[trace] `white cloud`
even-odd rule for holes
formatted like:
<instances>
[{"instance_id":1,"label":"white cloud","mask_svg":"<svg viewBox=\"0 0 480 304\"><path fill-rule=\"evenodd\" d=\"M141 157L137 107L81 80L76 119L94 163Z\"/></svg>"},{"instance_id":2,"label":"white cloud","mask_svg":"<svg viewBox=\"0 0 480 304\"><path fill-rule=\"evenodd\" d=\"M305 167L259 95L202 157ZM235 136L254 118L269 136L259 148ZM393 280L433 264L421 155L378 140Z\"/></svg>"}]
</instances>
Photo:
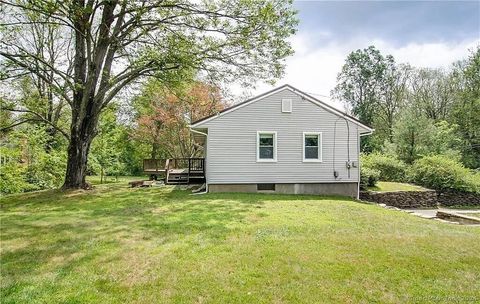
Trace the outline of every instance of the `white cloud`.
<instances>
[{"instance_id":1,"label":"white cloud","mask_svg":"<svg viewBox=\"0 0 480 304\"><path fill-rule=\"evenodd\" d=\"M427 43L423 44L413 43L400 48L393 47L384 42L380 41L376 44L382 52L388 53L393 55L397 62L409 63L413 66L420 67L441 67L446 68L450 66L454 61L466 58L475 47L479 45L480 40L473 40L469 41L464 41L460 43Z\"/></svg>"},{"instance_id":2,"label":"white cloud","mask_svg":"<svg viewBox=\"0 0 480 304\"><path fill-rule=\"evenodd\" d=\"M300 34L291 39L295 53L292 57L288 58L285 75L275 86L287 83L308 93L320 94L314 96L338 108L343 110L343 105L339 102L330 99L321 95L329 96L336 83L336 78L347 56L351 51L371 45L375 45L384 55L392 54L398 63L409 63L414 66L421 67L448 67L453 62L467 57L470 51L480 44L480 40L473 40L456 43L426 43L422 44L412 43L401 47L397 47L384 40L367 40L360 38L345 44L330 43L325 45L312 45L313 38L308 35ZM266 84L258 84L257 88L248 92L252 95L257 95L273 88ZM244 95L243 89L234 86L230 89L234 95ZM323 36L328 36L328 33L322 33Z\"/></svg>"}]
</instances>

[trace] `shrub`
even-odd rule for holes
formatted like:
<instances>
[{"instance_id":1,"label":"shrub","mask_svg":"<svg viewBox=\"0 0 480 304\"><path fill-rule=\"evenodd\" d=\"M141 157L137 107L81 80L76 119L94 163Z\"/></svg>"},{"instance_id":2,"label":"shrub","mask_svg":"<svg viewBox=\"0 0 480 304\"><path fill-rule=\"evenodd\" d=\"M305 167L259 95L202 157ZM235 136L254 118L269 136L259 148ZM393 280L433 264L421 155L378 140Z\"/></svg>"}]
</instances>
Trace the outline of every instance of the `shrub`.
<instances>
[{"instance_id":1,"label":"shrub","mask_svg":"<svg viewBox=\"0 0 480 304\"><path fill-rule=\"evenodd\" d=\"M363 190L367 189L367 187L371 187L375 186L379 179L380 175L380 171L366 167L362 167L361 169L360 186Z\"/></svg>"},{"instance_id":2,"label":"shrub","mask_svg":"<svg viewBox=\"0 0 480 304\"><path fill-rule=\"evenodd\" d=\"M441 191L447 191L452 190L466 192L480 192L480 180L477 175L466 168L459 162L442 155L433 155L431 156L426 156L416 161L412 167L410 173L412 181L422 186Z\"/></svg>"},{"instance_id":3,"label":"shrub","mask_svg":"<svg viewBox=\"0 0 480 304\"><path fill-rule=\"evenodd\" d=\"M27 168L25 176L26 176L26 181L33 185L38 189L43 189L56 188L62 185L65 174L66 160L66 155L62 152L52 151L48 154L44 153L38 154L31 165Z\"/></svg>"},{"instance_id":4,"label":"shrub","mask_svg":"<svg viewBox=\"0 0 480 304\"><path fill-rule=\"evenodd\" d=\"M9 194L27 191L35 189L25 181L23 176L25 171L24 167L15 162L11 162L1 166L0 173L0 194Z\"/></svg>"},{"instance_id":5,"label":"shrub","mask_svg":"<svg viewBox=\"0 0 480 304\"><path fill-rule=\"evenodd\" d=\"M401 182L406 180L407 165L403 162L394 156L375 152L367 155L363 154L361 156L361 163L362 169L366 168L378 171L379 173L379 178L383 181L392 181Z\"/></svg>"}]
</instances>

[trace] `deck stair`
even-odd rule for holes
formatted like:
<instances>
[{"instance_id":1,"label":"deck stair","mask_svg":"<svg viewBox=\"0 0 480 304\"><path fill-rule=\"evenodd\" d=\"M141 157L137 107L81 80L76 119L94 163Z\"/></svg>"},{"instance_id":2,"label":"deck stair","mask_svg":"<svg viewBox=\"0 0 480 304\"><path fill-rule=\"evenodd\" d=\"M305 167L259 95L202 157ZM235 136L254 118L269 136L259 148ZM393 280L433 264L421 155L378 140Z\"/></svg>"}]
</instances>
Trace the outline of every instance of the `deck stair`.
<instances>
[{"instance_id":1,"label":"deck stair","mask_svg":"<svg viewBox=\"0 0 480 304\"><path fill-rule=\"evenodd\" d=\"M188 184L189 182L189 175L187 170L183 169L170 169L168 173L167 174L167 179L166 183L169 184Z\"/></svg>"}]
</instances>

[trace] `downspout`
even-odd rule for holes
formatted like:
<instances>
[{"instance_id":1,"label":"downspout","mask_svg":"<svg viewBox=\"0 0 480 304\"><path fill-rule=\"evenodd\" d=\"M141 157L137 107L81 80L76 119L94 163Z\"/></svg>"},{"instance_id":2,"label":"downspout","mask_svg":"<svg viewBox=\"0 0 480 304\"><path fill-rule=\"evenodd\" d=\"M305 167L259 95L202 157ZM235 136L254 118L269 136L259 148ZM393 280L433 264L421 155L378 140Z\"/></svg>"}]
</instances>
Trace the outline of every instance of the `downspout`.
<instances>
[{"instance_id":1,"label":"downspout","mask_svg":"<svg viewBox=\"0 0 480 304\"><path fill-rule=\"evenodd\" d=\"M350 128L348 120L343 116L339 116L341 117L338 117L334 124L333 147L333 165L332 163L333 168L333 172L335 180L339 179L338 178L338 173L336 170L336 165L335 163L336 159L335 155L336 151L336 131L337 123L339 119L343 118L346 124L347 128L347 161L346 165L348 172L348 177L350 180L350 168L351 164L350 157L350 148L349 144L350 140Z\"/></svg>"},{"instance_id":2,"label":"downspout","mask_svg":"<svg viewBox=\"0 0 480 304\"><path fill-rule=\"evenodd\" d=\"M357 129L357 152L356 154L358 158L358 167L357 191L357 200L361 199L360 198L360 180L361 176L360 169L361 171L360 156L360 134L358 131L358 126Z\"/></svg>"}]
</instances>

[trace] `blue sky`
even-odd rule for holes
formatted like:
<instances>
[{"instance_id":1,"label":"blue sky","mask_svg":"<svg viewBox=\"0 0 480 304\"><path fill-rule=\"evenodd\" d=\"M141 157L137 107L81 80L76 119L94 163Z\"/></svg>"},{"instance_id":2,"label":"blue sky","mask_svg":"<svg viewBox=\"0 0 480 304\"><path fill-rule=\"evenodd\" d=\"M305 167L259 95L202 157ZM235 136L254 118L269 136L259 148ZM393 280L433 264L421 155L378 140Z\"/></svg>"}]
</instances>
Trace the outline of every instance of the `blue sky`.
<instances>
[{"instance_id":1,"label":"blue sky","mask_svg":"<svg viewBox=\"0 0 480 304\"><path fill-rule=\"evenodd\" d=\"M290 39L296 54L287 59L286 75L275 85L289 83L307 92L328 95L335 85L336 77L342 66L347 55L352 51L374 45L384 54L392 54L398 62L410 63L415 66L448 68L452 62L467 57L470 50L480 44L480 1L307 1L295 1L294 6L299 12L300 23L297 34ZM248 92L251 96L272 88L268 85L259 84L257 88ZM324 101L341 108L341 104L331 100L327 97L323 97ZM234 93L242 90L232 89Z\"/></svg>"}]
</instances>

